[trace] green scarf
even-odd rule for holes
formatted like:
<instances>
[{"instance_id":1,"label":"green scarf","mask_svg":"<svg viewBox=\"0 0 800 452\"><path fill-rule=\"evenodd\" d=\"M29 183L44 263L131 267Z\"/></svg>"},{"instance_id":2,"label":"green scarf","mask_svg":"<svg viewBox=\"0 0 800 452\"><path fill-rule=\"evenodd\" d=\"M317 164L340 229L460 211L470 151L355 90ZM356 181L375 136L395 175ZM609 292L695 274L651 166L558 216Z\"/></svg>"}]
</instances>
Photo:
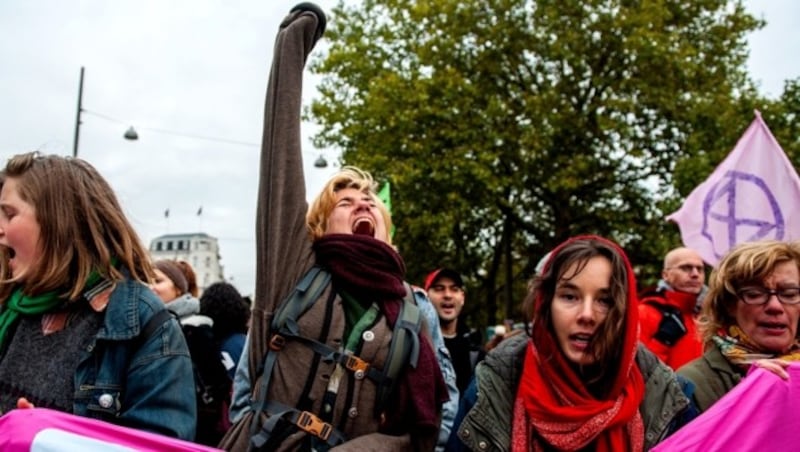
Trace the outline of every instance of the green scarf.
<instances>
[{"instance_id":1,"label":"green scarf","mask_svg":"<svg viewBox=\"0 0 800 452\"><path fill-rule=\"evenodd\" d=\"M0 350L4 350L5 342L9 330L18 320L20 315L36 315L45 313L55 308L60 304L62 300L57 291L52 291L33 296L24 295L22 287L17 287L4 305L2 313L0 313ZM100 281L101 276L97 271L93 271L87 279L85 287L90 288Z\"/></svg>"}]
</instances>

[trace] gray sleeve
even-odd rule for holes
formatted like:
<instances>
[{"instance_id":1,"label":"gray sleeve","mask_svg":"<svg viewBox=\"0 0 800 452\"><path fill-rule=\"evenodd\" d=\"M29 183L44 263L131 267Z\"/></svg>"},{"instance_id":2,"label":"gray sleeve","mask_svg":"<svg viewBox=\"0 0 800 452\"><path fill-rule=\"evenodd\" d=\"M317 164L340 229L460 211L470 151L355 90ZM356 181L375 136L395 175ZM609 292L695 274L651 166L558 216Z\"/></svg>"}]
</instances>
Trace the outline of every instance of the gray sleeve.
<instances>
[{"instance_id":1,"label":"gray sleeve","mask_svg":"<svg viewBox=\"0 0 800 452\"><path fill-rule=\"evenodd\" d=\"M229 413L229 418L232 423L236 423L247 411L251 409L250 404L251 383L249 376L249 359L247 359L249 348L250 336L248 333L241 355L242 359L239 360L234 376L232 392L232 398Z\"/></svg>"}]
</instances>

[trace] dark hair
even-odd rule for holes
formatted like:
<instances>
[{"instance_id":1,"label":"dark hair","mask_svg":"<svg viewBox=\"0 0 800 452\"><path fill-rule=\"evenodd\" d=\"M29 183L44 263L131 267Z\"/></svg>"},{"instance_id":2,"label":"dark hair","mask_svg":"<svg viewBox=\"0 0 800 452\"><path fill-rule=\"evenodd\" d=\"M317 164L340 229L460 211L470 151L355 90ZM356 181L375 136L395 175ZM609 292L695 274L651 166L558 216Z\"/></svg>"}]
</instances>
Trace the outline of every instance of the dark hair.
<instances>
[{"instance_id":1,"label":"dark hair","mask_svg":"<svg viewBox=\"0 0 800 452\"><path fill-rule=\"evenodd\" d=\"M218 282L212 284L204 290L200 298L200 313L213 319L213 328L215 337L220 341L233 333L247 333L247 326L250 315L250 308L238 291L232 284L225 282Z\"/></svg>"},{"instance_id":2,"label":"dark hair","mask_svg":"<svg viewBox=\"0 0 800 452\"><path fill-rule=\"evenodd\" d=\"M598 369L599 373L589 380L589 384L604 381L610 381L619 370L623 345L626 313L634 300L630 300L629 271L624 258L615 246L608 242L594 238L581 238L571 241L556 249L544 267L542 274L533 278L529 284L529 291L524 303L526 315L533 320L531 328L547 328L550 334L556 335L553 329L551 306L559 281L573 278L584 269L590 259L598 256L607 258L611 262L612 272L610 284L610 295L614 302L605 320L599 327L597 334L598 340L592 342L591 352L599 364ZM574 268L569 274L565 273L571 268Z\"/></svg>"}]
</instances>

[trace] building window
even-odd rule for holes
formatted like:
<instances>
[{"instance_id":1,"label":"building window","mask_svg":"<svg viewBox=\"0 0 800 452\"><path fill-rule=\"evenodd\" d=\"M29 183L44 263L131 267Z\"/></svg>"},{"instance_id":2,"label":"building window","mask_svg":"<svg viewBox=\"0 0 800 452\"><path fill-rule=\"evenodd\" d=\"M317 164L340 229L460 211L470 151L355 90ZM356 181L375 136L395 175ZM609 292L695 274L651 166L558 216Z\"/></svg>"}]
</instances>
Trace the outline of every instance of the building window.
<instances>
[{"instance_id":1,"label":"building window","mask_svg":"<svg viewBox=\"0 0 800 452\"><path fill-rule=\"evenodd\" d=\"M211 267L211 257L206 257L205 262L206 269Z\"/></svg>"},{"instance_id":2,"label":"building window","mask_svg":"<svg viewBox=\"0 0 800 452\"><path fill-rule=\"evenodd\" d=\"M183 244L184 244L182 240L177 242L177 249L179 250L183 250Z\"/></svg>"},{"instance_id":3,"label":"building window","mask_svg":"<svg viewBox=\"0 0 800 452\"><path fill-rule=\"evenodd\" d=\"M168 251L172 251L173 249L173 243L172 241L168 241L166 244L166 250Z\"/></svg>"},{"instance_id":4,"label":"building window","mask_svg":"<svg viewBox=\"0 0 800 452\"><path fill-rule=\"evenodd\" d=\"M156 251L162 251L163 245L161 241L157 242L156 243L155 245Z\"/></svg>"}]
</instances>

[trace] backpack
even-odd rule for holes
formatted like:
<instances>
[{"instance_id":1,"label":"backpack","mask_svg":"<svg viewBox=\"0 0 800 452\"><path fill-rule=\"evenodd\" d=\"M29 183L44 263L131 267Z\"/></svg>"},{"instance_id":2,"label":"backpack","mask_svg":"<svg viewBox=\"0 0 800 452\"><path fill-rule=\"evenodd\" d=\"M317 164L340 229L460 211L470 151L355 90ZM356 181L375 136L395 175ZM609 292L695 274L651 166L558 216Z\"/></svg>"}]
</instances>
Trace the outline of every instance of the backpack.
<instances>
[{"instance_id":1,"label":"backpack","mask_svg":"<svg viewBox=\"0 0 800 452\"><path fill-rule=\"evenodd\" d=\"M214 446L218 444L230 425L228 418L228 411L232 388L232 382L221 360L221 352L210 325L201 325L181 324L192 360L197 408L197 431L195 440L197 443Z\"/></svg>"},{"instance_id":2,"label":"backpack","mask_svg":"<svg viewBox=\"0 0 800 452\"><path fill-rule=\"evenodd\" d=\"M313 339L299 336L296 322L297 318L309 309L330 283L331 274L319 267L313 266L300 280L293 291L276 310L270 328L271 337L267 353L256 375L261 376L260 398L254 401L253 407L256 414L251 425L251 445L255 450L264 449L280 421L285 421L304 431L323 443L321 449L346 442L344 435L331 425L313 414L266 399L273 367L284 344L290 340L298 341L308 346L327 361L337 362L346 370L374 381L378 387L374 415L379 415L395 389L399 374L407 364L416 367L419 355L419 334L422 323L422 316L410 286L406 284L406 292L393 332L384 368L378 370L359 357L330 347ZM268 412L270 415L259 430L258 423L261 412Z\"/></svg>"},{"instance_id":3,"label":"backpack","mask_svg":"<svg viewBox=\"0 0 800 452\"><path fill-rule=\"evenodd\" d=\"M684 323L680 310L676 307L663 304L659 296L648 296L639 301L655 308L662 314L662 318L659 324L654 338L667 346L672 346L687 333L687 329Z\"/></svg>"}]
</instances>

